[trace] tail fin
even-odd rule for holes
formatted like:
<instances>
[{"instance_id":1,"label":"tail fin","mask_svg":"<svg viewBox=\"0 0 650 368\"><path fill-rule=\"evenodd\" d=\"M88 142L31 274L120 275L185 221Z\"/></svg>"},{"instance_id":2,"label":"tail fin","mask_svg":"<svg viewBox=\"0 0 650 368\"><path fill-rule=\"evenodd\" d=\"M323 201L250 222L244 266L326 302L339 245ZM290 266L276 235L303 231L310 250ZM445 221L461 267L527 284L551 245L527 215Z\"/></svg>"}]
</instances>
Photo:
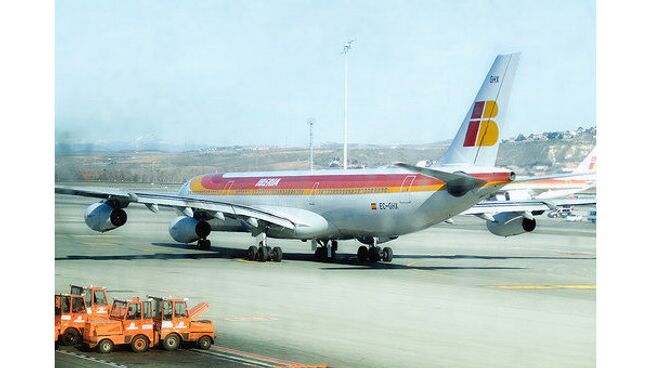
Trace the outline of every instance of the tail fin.
<instances>
[{"instance_id":1,"label":"tail fin","mask_svg":"<svg viewBox=\"0 0 650 368\"><path fill-rule=\"evenodd\" d=\"M499 130L506 126L504 117L519 58L519 53L498 55L495 60L464 120L457 134L448 150L436 164L441 165L461 165L494 166L496 161L499 144Z\"/></svg>"},{"instance_id":2,"label":"tail fin","mask_svg":"<svg viewBox=\"0 0 650 368\"><path fill-rule=\"evenodd\" d=\"M594 148L577 167L572 173L592 173L596 171L596 145Z\"/></svg>"}]
</instances>

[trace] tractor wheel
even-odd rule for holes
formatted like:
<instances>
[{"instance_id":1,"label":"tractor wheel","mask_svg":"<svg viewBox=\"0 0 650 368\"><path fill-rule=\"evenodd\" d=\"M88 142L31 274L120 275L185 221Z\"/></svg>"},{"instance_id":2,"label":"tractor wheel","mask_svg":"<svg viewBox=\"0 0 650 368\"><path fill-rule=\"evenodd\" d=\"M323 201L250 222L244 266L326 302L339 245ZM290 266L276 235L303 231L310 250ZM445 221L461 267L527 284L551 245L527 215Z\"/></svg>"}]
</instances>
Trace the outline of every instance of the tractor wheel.
<instances>
[{"instance_id":1,"label":"tractor wheel","mask_svg":"<svg viewBox=\"0 0 650 368\"><path fill-rule=\"evenodd\" d=\"M78 345L81 341L81 335L79 331L73 328L70 328L66 329L62 337L62 341L63 345L68 346L73 346Z\"/></svg>"},{"instance_id":2,"label":"tractor wheel","mask_svg":"<svg viewBox=\"0 0 650 368\"><path fill-rule=\"evenodd\" d=\"M178 335L174 334L170 334L166 336L162 342L162 344L165 350L172 351L178 349L180 345L180 339Z\"/></svg>"},{"instance_id":3,"label":"tractor wheel","mask_svg":"<svg viewBox=\"0 0 650 368\"><path fill-rule=\"evenodd\" d=\"M109 339L104 339L99 342L99 343L96 348L99 353L104 353L104 354L113 352L112 351L114 346L113 342Z\"/></svg>"},{"instance_id":4,"label":"tractor wheel","mask_svg":"<svg viewBox=\"0 0 650 368\"><path fill-rule=\"evenodd\" d=\"M212 343L212 341L210 337L208 336L202 336L197 342L198 349L207 350L211 347Z\"/></svg>"},{"instance_id":5,"label":"tractor wheel","mask_svg":"<svg viewBox=\"0 0 650 368\"><path fill-rule=\"evenodd\" d=\"M133 352L139 353L144 352L148 350L149 341L146 337L142 335L137 335L131 342L131 348Z\"/></svg>"}]
</instances>

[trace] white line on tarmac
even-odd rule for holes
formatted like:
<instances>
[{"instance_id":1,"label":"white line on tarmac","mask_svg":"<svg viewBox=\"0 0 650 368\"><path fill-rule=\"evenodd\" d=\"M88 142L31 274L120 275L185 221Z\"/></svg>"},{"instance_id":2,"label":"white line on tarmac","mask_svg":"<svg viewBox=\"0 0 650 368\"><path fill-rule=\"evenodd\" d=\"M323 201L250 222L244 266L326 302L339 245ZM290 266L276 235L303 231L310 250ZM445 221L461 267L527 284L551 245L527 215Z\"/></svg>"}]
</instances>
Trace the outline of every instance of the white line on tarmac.
<instances>
[{"instance_id":1,"label":"white line on tarmac","mask_svg":"<svg viewBox=\"0 0 650 368\"><path fill-rule=\"evenodd\" d=\"M56 350L57 353L60 353L76 357L82 359L106 365L117 368L127 368L127 366L112 362L109 362L81 354L80 354L73 352L62 350Z\"/></svg>"},{"instance_id":2,"label":"white line on tarmac","mask_svg":"<svg viewBox=\"0 0 650 368\"><path fill-rule=\"evenodd\" d=\"M209 351L197 349L192 349L192 351L215 356L225 360L227 360L249 366L258 367L266 367L270 368L277 367L279 364L270 364L262 361L258 361L237 356L214 351Z\"/></svg>"}]
</instances>

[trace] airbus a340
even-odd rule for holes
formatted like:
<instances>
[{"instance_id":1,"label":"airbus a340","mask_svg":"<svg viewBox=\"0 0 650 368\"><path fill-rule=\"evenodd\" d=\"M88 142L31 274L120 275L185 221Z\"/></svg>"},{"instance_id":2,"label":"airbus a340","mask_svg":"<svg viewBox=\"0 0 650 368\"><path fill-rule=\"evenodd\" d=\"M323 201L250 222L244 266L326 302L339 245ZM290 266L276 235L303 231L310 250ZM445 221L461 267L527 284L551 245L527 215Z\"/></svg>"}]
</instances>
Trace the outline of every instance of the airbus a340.
<instances>
[{"instance_id":1,"label":"airbus a340","mask_svg":"<svg viewBox=\"0 0 650 368\"><path fill-rule=\"evenodd\" d=\"M534 217L553 206L544 201L504 202L482 202L505 186L518 181L513 171L495 166L499 142L499 132L505 124L505 112L520 54L508 54L497 56L447 152L433 167L425 168L402 164L389 168L353 170L291 171L206 174L188 180L176 194L86 188L56 187L54 192L100 198L101 202L93 204L85 210L85 222L92 230L103 232L123 226L127 221L126 209L131 204L142 204L157 213L160 205L175 208L180 215L170 223L169 231L172 238L181 243L196 243L202 249L210 249L208 237L212 231L233 231L250 232L257 240L248 250L250 259L281 261L282 248L268 246L268 238L308 240L319 258L334 258L339 240L356 239L362 243L357 252L358 259L369 262L392 261L393 249L379 246L402 235L422 230L462 213L476 215L486 220L488 230L496 235L509 236L532 231L536 225Z\"/></svg>"}]
</instances>

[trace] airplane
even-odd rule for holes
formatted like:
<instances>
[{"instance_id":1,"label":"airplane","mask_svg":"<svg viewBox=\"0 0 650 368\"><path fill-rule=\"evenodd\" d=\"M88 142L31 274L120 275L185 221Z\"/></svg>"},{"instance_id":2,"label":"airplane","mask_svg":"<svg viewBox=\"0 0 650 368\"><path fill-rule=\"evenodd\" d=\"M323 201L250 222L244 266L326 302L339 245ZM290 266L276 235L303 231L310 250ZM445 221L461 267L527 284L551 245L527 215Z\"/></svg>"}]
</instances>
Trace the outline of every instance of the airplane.
<instances>
[{"instance_id":1,"label":"airplane","mask_svg":"<svg viewBox=\"0 0 650 368\"><path fill-rule=\"evenodd\" d=\"M123 226L127 221L126 208L131 204L142 204L157 214L160 206L174 208L179 215L169 225L170 236L179 243L196 243L200 249L209 249L211 245L208 235L213 231L249 232L257 242L248 248L248 258L260 261L282 261L282 248L268 246L268 239L297 239L310 242L317 259L333 260L340 240L356 239L361 243L356 254L360 261L373 263L379 261L392 262L393 248L379 246L402 235L419 231L463 213L475 215L485 219L489 231L496 235L509 236L533 231L536 225L534 216L554 207L547 201L502 202L482 202L505 186L519 181L511 170L495 166L499 142L499 132L506 123L505 113L519 59L519 53L497 55L450 147L434 167L424 168L398 162L395 167L351 170L287 171L217 173L198 176L186 181L175 194L100 188L68 187L55 186L55 193L92 197L102 199L86 208L84 221L91 230L106 232Z\"/></svg>"},{"instance_id":2,"label":"airplane","mask_svg":"<svg viewBox=\"0 0 650 368\"><path fill-rule=\"evenodd\" d=\"M491 198L497 200L523 200L538 199L542 200L562 198L593 188L596 184L596 146L592 150L574 170L568 176L532 177L530 181L510 183L506 185Z\"/></svg>"}]
</instances>

